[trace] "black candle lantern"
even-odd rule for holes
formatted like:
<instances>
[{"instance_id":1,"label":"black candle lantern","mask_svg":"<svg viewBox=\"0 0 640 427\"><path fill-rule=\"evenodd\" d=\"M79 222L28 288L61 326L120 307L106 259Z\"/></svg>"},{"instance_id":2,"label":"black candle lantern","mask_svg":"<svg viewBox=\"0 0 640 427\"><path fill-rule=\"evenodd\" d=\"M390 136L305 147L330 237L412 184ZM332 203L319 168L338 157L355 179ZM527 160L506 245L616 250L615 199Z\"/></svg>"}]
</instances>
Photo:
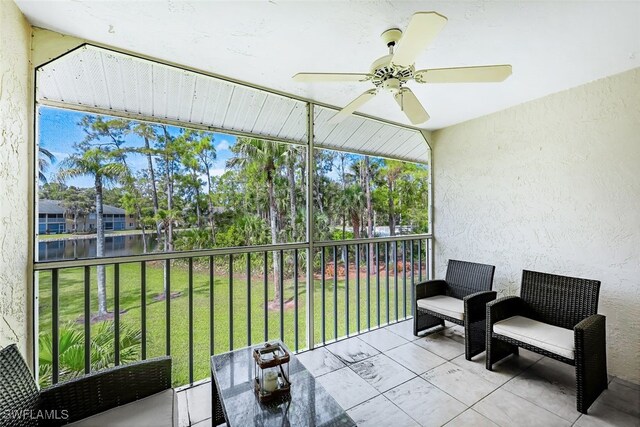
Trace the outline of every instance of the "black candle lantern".
<instances>
[{"instance_id":1,"label":"black candle lantern","mask_svg":"<svg viewBox=\"0 0 640 427\"><path fill-rule=\"evenodd\" d=\"M285 396L289 395L291 386L289 372L290 355L280 343L266 343L263 347L254 349L253 353L254 361L254 382L255 390L260 402L267 402L281 396Z\"/></svg>"}]
</instances>

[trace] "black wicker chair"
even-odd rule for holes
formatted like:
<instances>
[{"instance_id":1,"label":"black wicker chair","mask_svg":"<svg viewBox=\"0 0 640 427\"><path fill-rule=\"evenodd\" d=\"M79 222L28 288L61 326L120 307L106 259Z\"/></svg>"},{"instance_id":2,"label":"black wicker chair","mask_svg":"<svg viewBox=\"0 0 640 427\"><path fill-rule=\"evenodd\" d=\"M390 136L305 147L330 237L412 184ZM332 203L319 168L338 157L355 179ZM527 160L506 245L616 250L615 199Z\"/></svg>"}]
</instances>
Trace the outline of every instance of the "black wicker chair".
<instances>
[{"instance_id":1,"label":"black wicker chair","mask_svg":"<svg viewBox=\"0 0 640 427\"><path fill-rule=\"evenodd\" d=\"M429 280L416 285L414 307L414 335L418 336L421 332L438 325L444 326L445 320L465 327L465 356L468 360L485 350L485 307L486 303L496 299L496 292L492 288L495 266L454 260L449 260L445 280Z\"/></svg>"},{"instance_id":2,"label":"black wicker chair","mask_svg":"<svg viewBox=\"0 0 640 427\"><path fill-rule=\"evenodd\" d=\"M486 308L487 342L486 368L492 371L493 364L511 354L517 354L519 346L524 348L574 366L576 371L577 410L585 415L590 406L607 386L608 382L606 360L606 337L605 316L597 314L600 281L562 276L525 270L522 277L521 296L504 297L489 303Z\"/></svg>"},{"instance_id":3,"label":"black wicker chair","mask_svg":"<svg viewBox=\"0 0 640 427\"><path fill-rule=\"evenodd\" d=\"M39 391L35 380L14 343L0 350L0 426L22 427L43 425L56 426L76 422L119 406L152 396L171 388L171 357L161 357L107 369L62 382ZM104 425L105 419L87 423L93 425ZM128 407L128 414L136 414L137 407ZM172 406L173 420L167 420L173 424L177 409ZM154 425L152 420L148 425Z\"/></svg>"}]
</instances>

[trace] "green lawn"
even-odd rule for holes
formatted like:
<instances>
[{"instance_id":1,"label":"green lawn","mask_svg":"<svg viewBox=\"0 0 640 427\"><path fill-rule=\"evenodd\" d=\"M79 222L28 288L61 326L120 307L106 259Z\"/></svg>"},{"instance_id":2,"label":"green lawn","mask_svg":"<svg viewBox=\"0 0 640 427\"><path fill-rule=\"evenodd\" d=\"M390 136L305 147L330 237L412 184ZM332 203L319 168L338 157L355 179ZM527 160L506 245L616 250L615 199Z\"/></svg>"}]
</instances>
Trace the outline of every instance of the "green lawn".
<instances>
[{"instance_id":1,"label":"green lawn","mask_svg":"<svg viewBox=\"0 0 640 427\"><path fill-rule=\"evenodd\" d=\"M228 273L223 268L229 265L228 257L215 257L216 269L214 277L214 352L218 353L230 350L230 319L233 320L233 347L237 348L265 341L264 328L265 305L261 258L257 254L252 267L257 274L253 274L249 287L246 272L246 255L239 255L234 266L233 287L229 286ZM186 262L173 261L171 269L171 292L180 291L180 296L171 300L171 355L173 359L173 384L177 386L188 383L189 326L188 317L188 270ZM193 303L194 381L210 376L209 357L209 277L208 260L194 260L193 289ZM149 262L146 269L147 357L164 355L166 350L166 301L154 301L155 296L162 293L163 269L161 264ZM81 317L84 311L83 268L60 270L59 288L60 324L72 323L82 328ZM120 309L127 312L120 315L121 324L141 328L141 269L139 264L121 264L120 269ZM390 271L389 290L390 315L387 319L386 304L386 273L382 269L380 280L380 322L384 324L405 317L403 306L405 299L402 270L398 272L398 316L396 316L394 271ZM39 333L51 333L51 273L42 271L39 275ZM304 264L301 256L298 296L298 337L300 350L306 347L306 286L304 278ZM334 339L334 282L332 277L325 279L325 328L327 341ZM318 270L314 282L314 343L322 343L322 286ZM346 281L342 277L337 284L337 310L338 338L346 335ZM355 277L349 279L349 334L356 333L358 300ZM294 310L292 306L284 311L284 340L293 351L295 346ZM360 329L364 331L367 327L366 273L362 268L360 283ZM280 310L268 311L268 339L280 338ZM377 325L376 277L372 273L370 286L371 308L370 312L371 328ZM114 269L111 265L107 270L107 283L109 311L113 311ZM97 311L96 282L96 268L91 267L91 312ZM294 299L294 280L285 276L284 300ZM410 315L410 297L411 271L407 271L406 284L406 316ZM268 300L274 299L273 278L270 274L268 286ZM251 337L248 337L248 317L250 313Z\"/></svg>"}]
</instances>

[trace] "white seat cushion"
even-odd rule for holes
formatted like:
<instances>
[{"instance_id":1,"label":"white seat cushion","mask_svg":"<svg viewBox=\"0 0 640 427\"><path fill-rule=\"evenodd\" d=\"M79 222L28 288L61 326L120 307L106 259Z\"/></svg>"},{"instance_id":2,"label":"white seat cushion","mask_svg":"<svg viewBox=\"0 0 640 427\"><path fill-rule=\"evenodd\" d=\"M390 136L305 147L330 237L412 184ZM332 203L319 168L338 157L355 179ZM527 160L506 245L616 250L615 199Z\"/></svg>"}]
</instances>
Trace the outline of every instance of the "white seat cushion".
<instances>
[{"instance_id":1,"label":"white seat cushion","mask_svg":"<svg viewBox=\"0 0 640 427\"><path fill-rule=\"evenodd\" d=\"M463 300L443 295L438 295L436 296L430 297L417 300L417 306L420 308L435 312L460 320L464 320L464 304Z\"/></svg>"},{"instance_id":2,"label":"white seat cushion","mask_svg":"<svg viewBox=\"0 0 640 427\"><path fill-rule=\"evenodd\" d=\"M177 426L177 407L173 389L169 389L147 397L103 412L70 424L68 426L81 427L94 427L115 426L130 427L134 426L139 427L144 427Z\"/></svg>"},{"instance_id":3,"label":"white seat cushion","mask_svg":"<svg viewBox=\"0 0 640 427\"><path fill-rule=\"evenodd\" d=\"M521 316L514 316L507 319L497 322L493 326L493 332L526 343L553 353L570 359L574 359L575 347L573 330L555 326Z\"/></svg>"}]
</instances>

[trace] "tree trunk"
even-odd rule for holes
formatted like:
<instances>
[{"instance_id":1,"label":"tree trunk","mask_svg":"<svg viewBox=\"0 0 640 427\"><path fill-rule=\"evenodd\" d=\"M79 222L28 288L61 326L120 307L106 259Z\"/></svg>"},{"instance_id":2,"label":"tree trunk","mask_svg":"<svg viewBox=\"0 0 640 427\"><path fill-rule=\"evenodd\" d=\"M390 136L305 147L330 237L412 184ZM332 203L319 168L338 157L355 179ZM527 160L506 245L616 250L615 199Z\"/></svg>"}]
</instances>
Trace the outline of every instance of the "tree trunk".
<instances>
[{"instance_id":1,"label":"tree trunk","mask_svg":"<svg viewBox=\"0 0 640 427\"><path fill-rule=\"evenodd\" d=\"M354 239L359 239L360 237L360 217L358 213L354 211L351 215L351 221L354 235Z\"/></svg>"},{"instance_id":2,"label":"tree trunk","mask_svg":"<svg viewBox=\"0 0 640 427\"><path fill-rule=\"evenodd\" d=\"M277 244L277 223L276 219L277 215L277 209L274 191L274 187L273 178L267 178L269 205L270 224L272 244ZM274 301L278 301L280 298L280 266L279 251L273 251L274 288Z\"/></svg>"},{"instance_id":3,"label":"tree trunk","mask_svg":"<svg viewBox=\"0 0 640 427\"><path fill-rule=\"evenodd\" d=\"M164 246L165 252L173 250L173 214L172 210L173 206L173 174L172 170L173 166L173 160L168 157L166 158L167 176L167 203L168 217L165 226L165 239ZM171 298L167 291L168 289L168 278L166 273L166 269L163 269L163 291L165 298ZM168 142L168 132L164 126L165 140Z\"/></svg>"},{"instance_id":4,"label":"tree trunk","mask_svg":"<svg viewBox=\"0 0 640 427\"><path fill-rule=\"evenodd\" d=\"M388 185L388 196L389 218L389 224L390 236L395 236L395 215L393 195L393 186L394 182L392 178L388 177L387 181ZM391 256L394 272L397 267L397 255L395 250L396 246L395 244L391 244L391 249L392 254Z\"/></svg>"},{"instance_id":5,"label":"tree trunk","mask_svg":"<svg viewBox=\"0 0 640 427\"><path fill-rule=\"evenodd\" d=\"M367 238L373 238L373 218L372 195L370 186L371 184L371 180L370 161L369 156L365 156L365 185L366 204L367 216ZM370 265L372 269L374 268L373 263L373 245L369 244L369 251L368 258L370 261Z\"/></svg>"},{"instance_id":6,"label":"tree trunk","mask_svg":"<svg viewBox=\"0 0 640 427\"><path fill-rule=\"evenodd\" d=\"M170 172L167 187L167 206L169 213L167 228L167 247L169 251L173 251L173 210L173 176Z\"/></svg>"},{"instance_id":7,"label":"tree trunk","mask_svg":"<svg viewBox=\"0 0 640 427\"><path fill-rule=\"evenodd\" d=\"M159 208L159 206L155 173L152 157L150 151L150 145L149 140L145 135L144 140L147 160L149 172L149 178L151 183L152 191L152 197L156 228L157 238L159 242L161 239L161 222L157 219Z\"/></svg>"},{"instance_id":8,"label":"tree trunk","mask_svg":"<svg viewBox=\"0 0 640 427\"><path fill-rule=\"evenodd\" d=\"M211 230L212 241L212 245L215 246L216 242L215 235L215 225L214 212L214 208L212 200L212 184L210 172L210 168L209 164L205 162L205 166L207 177L208 188L207 197L209 216L209 223Z\"/></svg>"},{"instance_id":9,"label":"tree trunk","mask_svg":"<svg viewBox=\"0 0 640 427\"><path fill-rule=\"evenodd\" d=\"M172 201L172 183L170 178L167 187L167 197L168 215L167 222L165 226L165 237L164 248L165 252L169 252L173 250L173 244L172 240L173 236L173 224ZM166 269L163 269L163 291L165 298L170 298L167 291L168 287L168 278L166 273Z\"/></svg>"},{"instance_id":10,"label":"tree trunk","mask_svg":"<svg viewBox=\"0 0 640 427\"><path fill-rule=\"evenodd\" d=\"M136 203L136 210L139 222L140 222L142 234L143 248L143 253L147 253L148 249L146 235L144 221L143 221L141 208Z\"/></svg>"},{"instance_id":11,"label":"tree trunk","mask_svg":"<svg viewBox=\"0 0 640 427\"><path fill-rule=\"evenodd\" d=\"M294 159L289 159L287 167L287 175L289 186L290 208L290 216L292 239L294 242L297 241L296 222L296 205L297 207L296 198L295 178L294 163Z\"/></svg>"},{"instance_id":12,"label":"tree trunk","mask_svg":"<svg viewBox=\"0 0 640 427\"><path fill-rule=\"evenodd\" d=\"M196 212L197 218L197 223L198 229L202 229L202 215L199 202L200 198L200 192L199 187L194 187L195 193Z\"/></svg>"},{"instance_id":13,"label":"tree trunk","mask_svg":"<svg viewBox=\"0 0 640 427\"><path fill-rule=\"evenodd\" d=\"M167 240L166 247L168 251L173 251L173 214L172 210L173 206L173 187L174 181L173 177L174 153L169 153L169 147L165 147L165 159L167 171L166 175L167 177L167 208L169 212L169 219L165 229L165 235ZM162 126L165 138L165 145L169 145L169 134L165 125ZM165 294L166 292L166 284L165 286Z\"/></svg>"},{"instance_id":14,"label":"tree trunk","mask_svg":"<svg viewBox=\"0 0 640 427\"><path fill-rule=\"evenodd\" d=\"M95 178L96 202L96 257L104 257L105 239L103 215L103 191L102 178L98 173ZM104 317L107 313L106 288L105 265L97 265L97 284L98 306L98 317Z\"/></svg>"},{"instance_id":15,"label":"tree trunk","mask_svg":"<svg viewBox=\"0 0 640 427\"><path fill-rule=\"evenodd\" d=\"M389 178L387 179L388 189L388 205L389 213L388 211L389 218L389 222L390 236L395 236L395 215L393 195L393 179Z\"/></svg>"}]
</instances>

